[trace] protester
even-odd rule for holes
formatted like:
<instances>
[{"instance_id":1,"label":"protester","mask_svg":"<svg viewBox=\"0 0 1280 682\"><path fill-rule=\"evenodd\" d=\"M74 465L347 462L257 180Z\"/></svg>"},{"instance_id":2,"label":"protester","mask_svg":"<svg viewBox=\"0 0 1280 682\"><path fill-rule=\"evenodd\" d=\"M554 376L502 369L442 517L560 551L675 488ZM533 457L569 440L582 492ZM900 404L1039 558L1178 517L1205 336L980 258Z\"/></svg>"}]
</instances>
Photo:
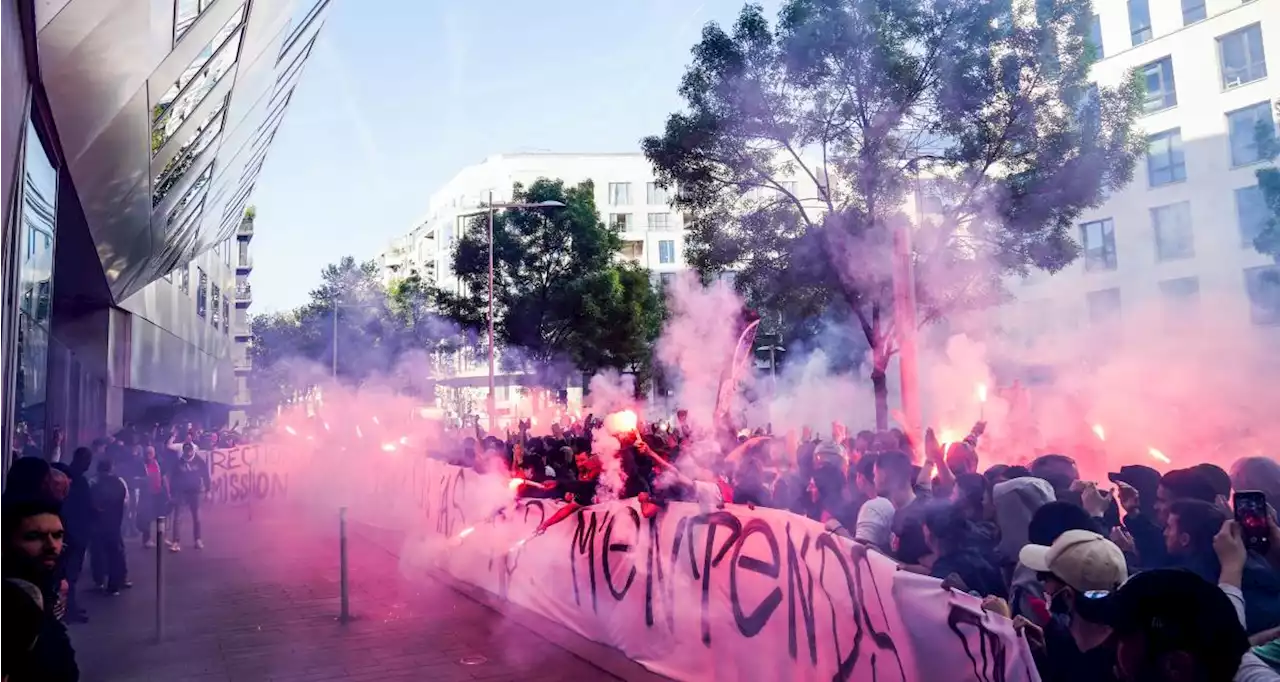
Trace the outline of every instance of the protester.
<instances>
[{"instance_id":1,"label":"protester","mask_svg":"<svg viewBox=\"0 0 1280 682\"><path fill-rule=\"evenodd\" d=\"M87 554L92 543L95 524L95 514L89 480L85 477L92 462L92 450L81 446L73 452L70 465L54 464L54 468L65 474L70 482L69 489L61 508L61 513L66 533L66 541L59 574L68 582L66 619L71 622L88 622L87 613L80 603L79 594L80 580Z\"/></svg>"},{"instance_id":2,"label":"protester","mask_svg":"<svg viewBox=\"0 0 1280 682\"><path fill-rule=\"evenodd\" d=\"M168 548L175 553L181 550L181 512L185 509L189 511L195 549L202 549L204 546L201 534L200 515L201 498L211 487L208 465L203 458L196 454L195 446L189 441L180 446L181 454L171 465L167 474L169 488L172 498L172 539ZM172 449L173 440L169 444Z\"/></svg>"},{"instance_id":3,"label":"protester","mask_svg":"<svg viewBox=\"0 0 1280 682\"><path fill-rule=\"evenodd\" d=\"M56 507L49 502L6 503L3 510L4 541L3 554L3 577L7 580L20 580L39 588L42 611L39 633L27 656L18 656L12 669L7 666L9 655L5 651L6 673L12 682L75 682L80 678L74 651L65 628L58 618L55 607L58 580L55 575L64 546L65 534L63 523ZM5 624L6 636L10 627L23 628L22 622L11 623L6 612ZM10 598L5 594L6 607Z\"/></svg>"},{"instance_id":4,"label":"protester","mask_svg":"<svg viewBox=\"0 0 1280 682\"><path fill-rule=\"evenodd\" d=\"M122 528L129 500L129 491L125 480L114 474L111 460L103 460L97 464L97 476L91 488L95 512L93 536L92 566L95 584L104 592L110 595L119 595L121 589L132 586L127 577L127 565Z\"/></svg>"},{"instance_id":5,"label":"protester","mask_svg":"<svg viewBox=\"0 0 1280 682\"><path fill-rule=\"evenodd\" d=\"M1063 620L1053 619L1043 628L1044 648L1037 653L1037 664L1043 680L1113 680L1117 643L1108 624L1108 598L1128 577L1124 555L1116 545L1101 535L1087 530L1068 530L1055 539L1050 546L1028 544L1020 551L1019 562L1037 573L1044 586L1051 613Z\"/></svg>"}]
</instances>

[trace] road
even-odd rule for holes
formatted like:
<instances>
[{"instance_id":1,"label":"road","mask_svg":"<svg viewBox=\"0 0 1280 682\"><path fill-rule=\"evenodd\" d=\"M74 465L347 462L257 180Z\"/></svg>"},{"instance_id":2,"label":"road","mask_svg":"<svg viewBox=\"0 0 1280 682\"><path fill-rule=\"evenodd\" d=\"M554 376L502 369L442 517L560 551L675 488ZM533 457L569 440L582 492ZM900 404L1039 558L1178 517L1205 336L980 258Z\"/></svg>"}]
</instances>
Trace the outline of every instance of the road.
<instances>
[{"instance_id":1,"label":"road","mask_svg":"<svg viewBox=\"0 0 1280 682\"><path fill-rule=\"evenodd\" d=\"M155 550L144 550L136 539L127 544L133 588L116 597L89 592L82 598L91 622L70 626L84 682L237 682L408 681L520 680L526 682L659 679L613 650L591 642L518 607L498 605L467 588L424 575L404 576L386 541L357 528L349 536L352 623L338 624L339 602L337 525L301 521L291 508L255 509L217 507L204 510L204 551L185 544L181 553L164 553L166 633L161 643L155 643Z\"/></svg>"}]
</instances>

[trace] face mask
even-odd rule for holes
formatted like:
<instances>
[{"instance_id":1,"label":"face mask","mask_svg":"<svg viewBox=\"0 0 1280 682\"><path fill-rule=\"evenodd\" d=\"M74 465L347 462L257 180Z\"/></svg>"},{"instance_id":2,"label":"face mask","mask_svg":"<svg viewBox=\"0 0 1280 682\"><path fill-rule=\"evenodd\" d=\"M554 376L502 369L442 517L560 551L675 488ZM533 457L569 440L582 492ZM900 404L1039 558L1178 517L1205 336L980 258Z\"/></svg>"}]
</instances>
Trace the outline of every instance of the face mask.
<instances>
[{"instance_id":1,"label":"face mask","mask_svg":"<svg viewBox=\"0 0 1280 682\"><path fill-rule=\"evenodd\" d=\"M1071 614L1071 605L1067 598L1067 593L1070 588L1064 588L1053 594L1049 599L1049 609L1052 614L1061 616L1065 616Z\"/></svg>"}]
</instances>

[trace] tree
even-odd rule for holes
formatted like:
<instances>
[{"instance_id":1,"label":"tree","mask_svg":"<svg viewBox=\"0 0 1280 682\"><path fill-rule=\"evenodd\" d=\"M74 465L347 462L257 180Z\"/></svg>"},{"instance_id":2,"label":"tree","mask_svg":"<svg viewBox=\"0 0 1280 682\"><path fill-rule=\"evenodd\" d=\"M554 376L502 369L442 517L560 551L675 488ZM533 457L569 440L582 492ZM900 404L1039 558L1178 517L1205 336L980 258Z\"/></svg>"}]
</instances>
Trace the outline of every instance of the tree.
<instances>
[{"instance_id":1,"label":"tree","mask_svg":"<svg viewBox=\"0 0 1280 682\"><path fill-rule=\"evenodd\" d=\"M1256 175L1267 211L1268 222L1260 234L1255 237L1254 247L1261 253L1269 255L1280 263L1280 171L1274 164L1280 153L1280 142L1277 138L1274 124L1268 125L1263 123L1258 133L1258 144L1263 157L1272 162L1270 166L1257 170ZM1280 103L1275 108L1275 118L1280 121Z\"/></svg>"},{"instance_id":2,"label":"tree","mask_svg":"<svg viewBox=\"0 0 1280 682\"><path fill-rule=\"evenodd\" d=\"M1136 76L1114 88L1092 88L1085 78L1095 52L1087 42L1092 14L1088 0L1042 0L1014 5L983 0L787 0L773 29L757 4L744 6L730 34L714 23L706 26L679 88L687 109L669 116L663 134L644 139L643 148L664 187L678 187L676 204L693 219L685 244L693 265L705 276L736 270L735 286L769 319L780 318L788 340L813 334L820 319L851 318L870 348L878 427L887 426L887 366L899 347L893 320L893 234L911 223L917 308L921 325L1000 301L1005 296L1001 278L1036 268L1055 271L1074 261L1080 250L1073 237L1076 216L1128 182L1146 142L1132 129L1143 95ZM904 209L910 196L930 198L928 219Z\"/></svg>"},{"instance_id":3,"label":"tree","mask_svg":"<svg viewBox=\"0 0 1280 682\"><path fill-rule=\"evenodd\" d=\"M574 186L543 178L526 187L515 184L511 201L520 203L561 202L564 208L509 210L495 212L493 227L495 331L496 343L513 351L502 355L505 368L530 372L541 385L562 385L570 372L565 360L580 362L579 368L588 371L605 367L623 368L647 361L647 348L656 336L655 316L660 317L660 302L652 291L646 270L613 264L622 244L618 229L604 225L594 203L594 185L589 181ZM463 295L434 288L432 302L439 312L467 329L483 330L488 320L489 242L487 216L473 218L453 253L453 270L461 282Z\"/></svg>"}]
</instances>

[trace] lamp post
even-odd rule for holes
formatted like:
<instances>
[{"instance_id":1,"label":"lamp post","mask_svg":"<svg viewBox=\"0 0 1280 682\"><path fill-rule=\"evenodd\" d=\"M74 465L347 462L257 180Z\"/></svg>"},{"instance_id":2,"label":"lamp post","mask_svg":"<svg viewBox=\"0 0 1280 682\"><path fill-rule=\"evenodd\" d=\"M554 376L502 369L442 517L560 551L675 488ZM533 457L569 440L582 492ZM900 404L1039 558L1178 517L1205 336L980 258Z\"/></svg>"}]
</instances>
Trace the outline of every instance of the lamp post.
<instances>
[{"instance_id":1,"label":"lamp post","mask_svg":"<svg viewBox=\"0 0 1280 682\"><path fill-rule=\"evenodd\" d=\"M513 210L521 210L551 208L562 208L566 204L553 200L531 203L516 202L495 204L490 190L488 206L483 213L487 213L488 247L488 323L487 327L488 357L488 393L486 405L488 417L488 432L493 433L495 426L496 397L495 392L495 344L494 321L494 218L496 209ZM467 217L477 215L483 212L461 213L458 217Z\"/></svg>"}]
</instances>

